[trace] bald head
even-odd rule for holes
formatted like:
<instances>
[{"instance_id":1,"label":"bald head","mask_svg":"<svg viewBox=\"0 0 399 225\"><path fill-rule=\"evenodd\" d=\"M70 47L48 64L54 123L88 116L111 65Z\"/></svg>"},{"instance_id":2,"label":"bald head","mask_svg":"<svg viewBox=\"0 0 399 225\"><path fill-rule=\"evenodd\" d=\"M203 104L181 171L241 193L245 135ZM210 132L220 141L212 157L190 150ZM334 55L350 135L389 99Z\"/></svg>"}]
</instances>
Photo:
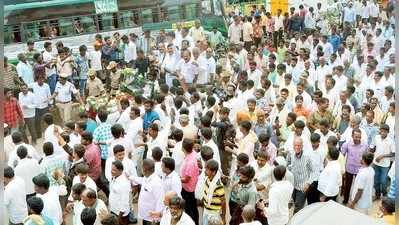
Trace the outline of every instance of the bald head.
<instances>
[{"instance_id":1,"label":"bald head","mask_svg":"<svg viewBox=\"0 0 399 225\"><path fill-rule=\"evenodd\" d=\"M256 213L254 206L250 205L245 205L247 206L244 206L242 213L242 217L245 223L246 222L251 222L255 219Z\"/></svg>"},{"instance_id":2,"label":"bald head","mask_svg":"<svg viewBox=\"0 0 399 225\"><path fill-rule=\"evenodd\" d=\"M167 206L169 205L170 201L172 198L177 196L177 193L174 191L169 191L165 193L164 200L164 205Z\"/></svg>"}]
</instances>

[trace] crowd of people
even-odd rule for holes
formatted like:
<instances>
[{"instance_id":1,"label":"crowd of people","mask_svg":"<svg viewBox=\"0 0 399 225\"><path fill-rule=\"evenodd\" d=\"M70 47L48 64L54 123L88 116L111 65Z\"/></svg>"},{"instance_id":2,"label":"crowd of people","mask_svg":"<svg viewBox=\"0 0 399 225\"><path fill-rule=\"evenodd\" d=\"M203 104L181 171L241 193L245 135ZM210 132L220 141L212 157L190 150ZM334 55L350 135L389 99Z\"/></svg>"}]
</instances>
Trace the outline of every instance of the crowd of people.
<instances>
[{"instance_id":1,"label":"crowd of people","mask_svg":"<svg viewBox=\"0 0 399 225\"><path fill-rule=\"evenodd\" d=\"M260 224L287 225L291 216L306 206L318 202L334 201L368 215L381 218L388 224L394 224L396 185L394 174L395 143L394 139L395 107L394 99L395 77L395 27L392 9L380 7L376 1L354 0L343 6L337 23L328 24L323 16L326 6L319 3L316 8L301 5L284 13L280 10L274 15L262 8L253 7L249 15L244 15L239 10L229 13L227 37L215 28L207 32L198 20L190 29L179 23L174 31L161 30L155 34L148 30L141 34L121 34L117 32L111 37L96 36L92 49L82 44L76 53L61 42L44 42L44 49L35 49L35 42L28 42L26 52L19 53L16 67L4 60L4 115L6 166L4 170L5 186L5 202L9 223L13 225L125 225L133 223L169 225L255 225ZM131 68L135 76L144 76L143 91L132 94L124 93L121 88L126 68ZM226 44L225 57L215 57L215 50Z\"/></svg>"}]
</instances>

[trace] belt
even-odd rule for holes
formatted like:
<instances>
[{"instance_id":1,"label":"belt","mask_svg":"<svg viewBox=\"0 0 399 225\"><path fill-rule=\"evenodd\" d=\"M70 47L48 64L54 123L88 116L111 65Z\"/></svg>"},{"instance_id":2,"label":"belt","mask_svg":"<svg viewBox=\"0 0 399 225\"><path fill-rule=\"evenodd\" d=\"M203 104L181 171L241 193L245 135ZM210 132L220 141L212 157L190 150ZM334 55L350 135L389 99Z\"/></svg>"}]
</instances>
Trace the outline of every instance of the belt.
<instances>
[{"instance_id":1,"label":"belt","mask_svg":"<svg viewBox=\"0 0 399 225\"><path fill-rule=\"evenodd\" d=\"M72 101L68 101L66 102L57 102L61 104L66 104L71 102Z\"/></svg>"}]
</instances>

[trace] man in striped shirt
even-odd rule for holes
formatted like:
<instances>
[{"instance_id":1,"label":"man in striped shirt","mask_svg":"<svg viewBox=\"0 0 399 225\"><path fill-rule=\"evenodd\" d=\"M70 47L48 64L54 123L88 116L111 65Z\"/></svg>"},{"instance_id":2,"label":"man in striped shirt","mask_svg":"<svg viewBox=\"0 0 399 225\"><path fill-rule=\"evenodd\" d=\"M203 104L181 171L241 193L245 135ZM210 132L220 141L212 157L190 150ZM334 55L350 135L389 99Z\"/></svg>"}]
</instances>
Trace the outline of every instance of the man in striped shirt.
<instances>
[{"instance_id":1,"label":"man in striped shirt","mask_svg":"<svg viewBox=\"0 0 399 225\"><path fill-rule=\"evenodd\" d=\"M209 217L220 215L224 222L225 220L226 207L225 202L225 192L224 187L220 179L221 175L219 171L219 165L217 161L213 159L206 161L205 175L206 173L207 178L205 182L203 195L202 196L202 201L204 206L203 221L203 225L208 225L208 221Z\"/></svg>"},{"instance_id":2,"label":"man in striped shirt","mask_svg":"<svg viewBox=\"0 0 399 225\"><path fill-rule=\"evenodd\" d=\"M303 208L306 200L306 196L310 186L315 179L316 181L317 174L313 164L310 156L303 149L303 141L301 137L296 137L293 142L294 147L294 151L290 152L287 158L289 170L293 173L294 177L294 188L293 197L295 205L294 214Z\"/></svg>"}]
</instances>

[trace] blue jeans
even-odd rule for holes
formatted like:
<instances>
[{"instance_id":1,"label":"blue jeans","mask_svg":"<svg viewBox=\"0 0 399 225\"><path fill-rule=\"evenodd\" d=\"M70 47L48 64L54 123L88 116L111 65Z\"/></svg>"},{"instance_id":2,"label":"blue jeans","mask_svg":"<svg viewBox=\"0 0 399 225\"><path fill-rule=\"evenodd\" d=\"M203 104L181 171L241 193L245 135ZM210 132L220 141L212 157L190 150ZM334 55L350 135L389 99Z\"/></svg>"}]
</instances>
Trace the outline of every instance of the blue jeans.
<instances>
[{"instance_id":1,"label":"blue jeans","mask_svg":"<svg viewBox=\"0 0 399 225\"><path fill-rule=\"evenodd\" d=\"M48 79L48 83L50 90L51 94L53 94L55 90L56 84L58 79L56 78L58 78L57 74L53 74L49 76L48 75L47 81Z\"/></svg>"},{"instance_id":2,"label":"blue jeans","mask_svg":"<svg viewBox=\"0 0 399 225\"><path fill-rule=\"evenodd\" d=\"M79 85L80 95L83 96L85 95L85 91L87 80L88 79L79 79Z\"/></svg>"},{"instance_id":3,"label":"blue jeans","mask_svg":"<svg viewBox=\"0 0 399 225\"><path fill-rule=\"evenodd\" d=\"M376 194L379 198L379 195L384 194L386 194L387 190L386 192L387 186L386 188L387 180L387 176L389 169L389 167L383 167L375 165L373 165L373 166L375 173L374 182L374 186L376 193Z\"/></svg>"}]
</instances>

